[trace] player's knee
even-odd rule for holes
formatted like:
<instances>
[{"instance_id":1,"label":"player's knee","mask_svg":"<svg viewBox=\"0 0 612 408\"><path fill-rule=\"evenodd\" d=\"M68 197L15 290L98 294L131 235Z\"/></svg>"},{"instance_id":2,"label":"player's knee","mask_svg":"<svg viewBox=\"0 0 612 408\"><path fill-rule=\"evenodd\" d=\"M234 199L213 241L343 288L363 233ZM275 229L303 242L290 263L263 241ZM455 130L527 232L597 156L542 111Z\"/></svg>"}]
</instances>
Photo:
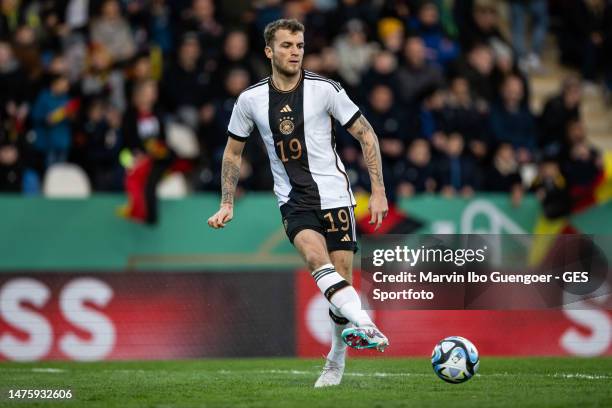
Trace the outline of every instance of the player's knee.
<instances>
[{"instance_id":1,"label":"player's knee","mask_svg":"<svg viewBox=\"0 0 612 408\"><path fill-rule=\"evenodd\" d=\"M311 252L305 255L305 260L308 266L309 270L313 271L319 268L324 265L331 263L330 259L325 254L321 254L316 252Z\"/></svg>"}]
</instances>

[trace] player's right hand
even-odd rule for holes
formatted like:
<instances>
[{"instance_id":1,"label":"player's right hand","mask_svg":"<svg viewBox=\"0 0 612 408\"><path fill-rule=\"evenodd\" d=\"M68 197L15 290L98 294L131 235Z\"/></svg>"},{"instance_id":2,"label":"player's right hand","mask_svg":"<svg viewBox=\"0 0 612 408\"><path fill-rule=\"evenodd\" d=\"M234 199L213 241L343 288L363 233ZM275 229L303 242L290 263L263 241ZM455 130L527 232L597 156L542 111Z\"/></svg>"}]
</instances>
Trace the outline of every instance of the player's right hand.
<instances>
[{"instance_id":1,"label":"player's right hand","mask_svg":"<svg viewBox=\"0 0 612 408\"><path fill-rule=\"evenodd\" d=\"M208 219L208 224L210 227L215 229L224 228L227 223L233 219L233 206L228 204L223 204L217 212Z\"/></svg>"}]
</instances>

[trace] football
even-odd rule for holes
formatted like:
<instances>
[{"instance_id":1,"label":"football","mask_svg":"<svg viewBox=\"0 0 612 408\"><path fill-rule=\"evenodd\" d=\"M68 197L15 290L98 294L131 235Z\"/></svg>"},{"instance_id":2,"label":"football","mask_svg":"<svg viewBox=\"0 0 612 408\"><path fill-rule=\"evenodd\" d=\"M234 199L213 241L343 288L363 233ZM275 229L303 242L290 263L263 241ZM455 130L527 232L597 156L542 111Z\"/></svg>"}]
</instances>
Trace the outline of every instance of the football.
<instances>
[{"instance_id":1,"label":"football","mask_svg":"<svg viewBox=\"0 0 612 408\"><path fill-rule=\"evenodd\" d=\"M477 349L470 341L462 337L456 336L452 336L443 339L435 346L432 355L432 367L437 376L443 380L450 383L462 383L472 378L477 371L480 363Z\"/></svg>"}]
</instances>

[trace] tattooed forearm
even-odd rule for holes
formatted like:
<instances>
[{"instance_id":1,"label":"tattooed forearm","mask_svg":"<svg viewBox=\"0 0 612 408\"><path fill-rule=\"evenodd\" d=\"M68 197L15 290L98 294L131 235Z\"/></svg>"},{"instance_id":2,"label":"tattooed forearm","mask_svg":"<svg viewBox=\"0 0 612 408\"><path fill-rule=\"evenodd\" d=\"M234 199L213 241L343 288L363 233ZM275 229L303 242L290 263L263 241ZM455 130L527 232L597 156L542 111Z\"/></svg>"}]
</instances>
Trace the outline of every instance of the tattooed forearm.
<instances>
[{"instance_id":1,"label":"tattooed forearm","mask_svg":"<svg viewBox=\"0 0 612 408\"><path fill-rule=\"evenodd\" d=\"M222 164L222 173L221 177L222 191L222 197L221 204L228 204L233 205L234 197L240 174L240 159L236 160L235 158L228 158L224 157Z\"/></svg>"},{"instance_id":2,"label":"tattooed forearm","mask_svg":"<svg viewBox=\"0 0 612 408\"><path fill-rule=\"evenodd\" d=\"M364 157L368 170L373 188L375 187L384 188L384 183L382 171L382 161L378 141L375 135L372 134L371 141L370 143L364 142L361 143Z\"/></svg>"},{"instance_id":3,"label":"tattooed forearm","mask_svg":"<svg viewBox=\"0 0 612 408\"><path fill-rule=\"evenodd\" d=\"M353 132L353 136L362 143L366 134L371 133L373 134L374 132L373 128L364 116L360 116L355 123L351 129L354 133Z\"/></svg>"},{"instance_id":4,"label":"tattooed forearm","mask_svg":"<svg viewBox=\"0 0 612 408\"><path fill-rule=\"evenodd\" d=\"M384 188L384 183L382 169L382 162L378 140L376 135L372 127L365 117L362 116L350 127L349 132L360 142L365 162L367 166L370 177L373 190Z\"/></svg>"}]
</instances>

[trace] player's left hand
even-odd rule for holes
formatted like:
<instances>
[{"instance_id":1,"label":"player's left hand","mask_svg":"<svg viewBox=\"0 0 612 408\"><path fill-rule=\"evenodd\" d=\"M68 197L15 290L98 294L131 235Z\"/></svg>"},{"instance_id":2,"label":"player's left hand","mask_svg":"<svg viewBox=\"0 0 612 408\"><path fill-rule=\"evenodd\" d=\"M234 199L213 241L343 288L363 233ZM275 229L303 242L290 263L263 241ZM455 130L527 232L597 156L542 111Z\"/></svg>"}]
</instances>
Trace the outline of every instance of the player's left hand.
<instances>
[{"instance_id":1,"label":"player's left hand","mask_svg":"<svg viewBox=\"0 0 612 408\"><path fill-rule=\"evenodd\" d=\"M373 192L370 198L368 207L370 211L371 215L370 224L376 224L375 231L381 226L383 219L387 216L388 210L388 204L387 199L384 192Z\"/></svg>"}]
</instances>

